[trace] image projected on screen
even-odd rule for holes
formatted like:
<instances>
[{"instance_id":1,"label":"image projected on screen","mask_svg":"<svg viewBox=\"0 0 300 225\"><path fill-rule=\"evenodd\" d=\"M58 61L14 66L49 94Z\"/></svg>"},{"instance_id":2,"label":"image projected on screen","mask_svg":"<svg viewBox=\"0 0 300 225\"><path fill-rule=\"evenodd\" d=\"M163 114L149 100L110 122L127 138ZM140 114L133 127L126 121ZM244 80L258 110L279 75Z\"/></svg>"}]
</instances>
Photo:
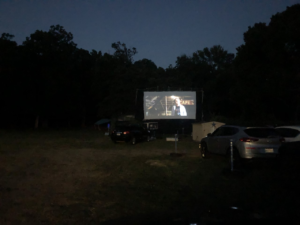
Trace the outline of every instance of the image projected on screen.
<instances>
[{"instance_id":1,"label":"image projected on screen","mask_svg":"<svg viewBox=\"0 0 300 225\"><path fill-rule=\"evenodd\" d=\"M144 92L144 120L155 119L196 119L196 92L177 91L175 92L169 91L167 92Z\"/></svg>"}]
</instances>

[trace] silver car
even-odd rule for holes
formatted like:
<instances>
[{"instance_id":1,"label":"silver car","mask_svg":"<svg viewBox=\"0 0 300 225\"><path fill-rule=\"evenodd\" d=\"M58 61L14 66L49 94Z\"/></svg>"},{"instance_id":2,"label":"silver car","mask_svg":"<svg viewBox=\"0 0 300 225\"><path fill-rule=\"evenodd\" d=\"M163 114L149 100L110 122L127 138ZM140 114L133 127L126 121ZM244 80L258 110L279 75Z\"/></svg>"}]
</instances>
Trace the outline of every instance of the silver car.
<instances>
[{"instance_id":1,"label":"silver car","mask_svg":"<svg viewBox=\"0 0 300 225\"><path fill-rule=\"evenodd\" d=\"M237 126L223 125L217 129L211 134L209 134L201 140L201 154L203 158L207 157L207 153L215 153L230 156L231 142L232 139L233 152L234 160L237 160L241 158L251 159L254 158L265 158L274 157L278 155L278 151L284 139L274 128L264 127L245 127Z\"/></svg>"},{"instance_id":2,"label":"silver car","mask_svg":"<svg viewBox=\"0 0 300 225\"><path fill-rule=\"evenodd\" d=\"M275 128L285 139L286 142L299 142L300 140L300 126L280 126Z\"/></svg>"},{"instance_id":3,"label":"silver car","mask_svg":"<svg viewBox=\"0 0 300 225\"><path fill-rule=\"evenodd\" d=\"M279 151L281 155L287 154L300 155L300 126L280 126L275 128L285 139L285 141Z\"/></svg>"}]
</instances>

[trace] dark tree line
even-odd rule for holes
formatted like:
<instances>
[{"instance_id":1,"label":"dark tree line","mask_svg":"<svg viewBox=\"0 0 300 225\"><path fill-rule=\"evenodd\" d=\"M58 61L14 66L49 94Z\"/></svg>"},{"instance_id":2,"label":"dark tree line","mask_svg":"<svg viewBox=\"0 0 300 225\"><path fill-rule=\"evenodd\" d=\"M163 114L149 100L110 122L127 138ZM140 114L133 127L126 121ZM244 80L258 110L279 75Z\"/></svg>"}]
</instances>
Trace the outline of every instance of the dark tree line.
<instances>
[{"instance_id":1,"label":"dark tree line","mask_svg":"<svg viewBox=\"0 0 300 225\"><path fill-rule=\"evenodd\" d=\"M0 127L23 126L35 127L46 126L85 126L93 123L99 118L131 114L142 115L141 95L143 90L163 91L172 90L197 90L197 120L201 119L201 112L203 108L205 120L215 119L233 123L293 123L297 123L299 118L300 90L300 4L288 8L283 12L272 16L269 24L258 23L248 29L244 34L244 44L238 47L236 57L218 45L195 51L191 56L185 55L178 56L175 65L165 69L158 67L149 59L134 61L134 55L138 53L136 48L128 48L125 43L118 42L112 43L113 54L103 53L95 50L89 51L78 48L74 42L72 33L68 32L60 25L52 26L48 31L37 30L20 45L13 41L14 36L7 33L2 34L0 40L0 99L1 103L0 122ZM201 106L202 93L204 93L204 102Z\"/></svg>"}]
</instances>

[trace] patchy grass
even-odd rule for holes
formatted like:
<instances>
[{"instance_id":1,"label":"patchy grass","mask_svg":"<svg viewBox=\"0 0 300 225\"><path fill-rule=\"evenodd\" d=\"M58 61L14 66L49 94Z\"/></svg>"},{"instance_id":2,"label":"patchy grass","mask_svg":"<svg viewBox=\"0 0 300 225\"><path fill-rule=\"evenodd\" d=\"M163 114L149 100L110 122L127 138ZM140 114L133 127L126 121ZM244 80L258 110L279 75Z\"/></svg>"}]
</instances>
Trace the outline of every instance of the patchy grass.
<instances>
[{"instance_id":1,"label":"patchy grass","mask_svg":"<svg viewBox=\"0 0 300 225\"><path fill-rule=\"evenodd\" d=\"M69 131L60 131L0 132L0 224L98 224L104 222L114 221L121 218L126 218L132 223L139 224L138 219L145 216L177 218L182 217L220 218L220 209L231 206L238 206L247 210L257 212L263 216L291 215L299 211L299 165L292 159L286 159L280 164L269 162L248 163L243 170L241 175L236 176L231 173L224 173L228 168L227 158L216 156L206 160L201 158L197 143L192 141L190 137L183 138L177 144L177 153L184 153L183 157L174 157L169 154L175 152L175 143L159 139L149 142L141 142L133 146L125 143L112 143L108 137L98 131L92 130L81 130ZM216 213L208 215L208 210Z\"/></svg>"}]
</instances>

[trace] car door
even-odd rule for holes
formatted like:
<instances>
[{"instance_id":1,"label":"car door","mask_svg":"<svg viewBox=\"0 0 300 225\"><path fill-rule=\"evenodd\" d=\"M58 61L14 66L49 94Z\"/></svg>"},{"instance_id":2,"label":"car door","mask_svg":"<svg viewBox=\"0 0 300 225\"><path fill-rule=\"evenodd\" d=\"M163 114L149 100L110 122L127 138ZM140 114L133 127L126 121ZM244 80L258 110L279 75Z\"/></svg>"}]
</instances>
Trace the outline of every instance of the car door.
<instances>
[{"instance_id":1,"label":"car door","mask_svg":"<svg viewBox=\"0 0 300 225\"><path fill-rule=\"evenodd\" d=\"M224 129L222 133L218 138L218 147L217 153L222 154L226 154L227 152L227 150L230 146L230 141L237 132L238 134L238 128L232 127L224 127Z\"/></svg>"},{"instance_id":2,"label":"car door","mask_svg":"<svg viewBox=\"0 0 300 225\"><path fill-rule=\"evenodd\" d=\"M212 135L207 138L207 143L208 151L214 153L218 153L218 148L219 144L218 143L220 138L223 134L224 133L224 129L223 127L219 127L219 128L215 130L212 134Z\"/></svg>"}]
</instances>

